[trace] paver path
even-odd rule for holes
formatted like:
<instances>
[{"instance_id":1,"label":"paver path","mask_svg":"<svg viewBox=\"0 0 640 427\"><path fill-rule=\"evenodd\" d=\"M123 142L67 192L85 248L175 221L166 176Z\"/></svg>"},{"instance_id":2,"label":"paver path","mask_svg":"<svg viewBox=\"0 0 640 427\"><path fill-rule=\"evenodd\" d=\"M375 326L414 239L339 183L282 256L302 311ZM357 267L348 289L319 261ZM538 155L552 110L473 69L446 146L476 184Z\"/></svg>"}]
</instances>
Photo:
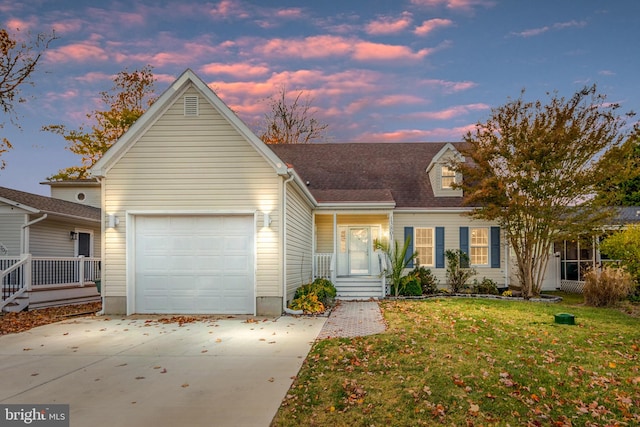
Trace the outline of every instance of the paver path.
<instances>
[{"instance_id":1,"label":"paver path","mask_svg":"<svg viewBox=\"0 0 640 427\"><path fill-rule=\"evenodd\" d=\"M322 339L340 337L352 337L372 335L386 331L386 324L383 318L377 301L339 301L337 306L333 309L317 338Z\"/></svg>"}]
</instances>

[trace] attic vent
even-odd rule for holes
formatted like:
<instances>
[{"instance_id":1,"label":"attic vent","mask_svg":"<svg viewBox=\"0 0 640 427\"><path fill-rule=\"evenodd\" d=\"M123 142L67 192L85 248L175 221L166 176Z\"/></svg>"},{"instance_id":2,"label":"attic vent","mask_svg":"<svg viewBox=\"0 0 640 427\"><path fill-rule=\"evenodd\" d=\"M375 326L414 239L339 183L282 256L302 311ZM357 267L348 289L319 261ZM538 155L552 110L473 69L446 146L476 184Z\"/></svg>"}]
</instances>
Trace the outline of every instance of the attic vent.
<instances>
[{"instance_id":1,"label":"attic vent","mask_svg":"<svg viewBox=\"0 0 640 427\"><path fill-rule=\"evenodd\" d=\"M184 96L184 116L199 116L199 107L198 96Z\"/></svg>"}]
</instances>

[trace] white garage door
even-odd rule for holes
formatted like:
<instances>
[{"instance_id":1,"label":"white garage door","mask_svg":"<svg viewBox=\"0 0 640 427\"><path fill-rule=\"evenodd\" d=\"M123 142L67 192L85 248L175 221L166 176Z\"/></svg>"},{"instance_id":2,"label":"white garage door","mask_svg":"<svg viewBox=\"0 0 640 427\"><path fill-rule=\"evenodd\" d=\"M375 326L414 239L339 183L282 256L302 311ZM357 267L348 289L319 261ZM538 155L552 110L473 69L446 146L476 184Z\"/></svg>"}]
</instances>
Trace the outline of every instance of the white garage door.
<instances>
[{"instance_id":1,"label":"white garage door","mask_svg":"<svg viewBox=\"0 0 640 427\"><path fill-rule=\"evenodd\" d=\"M135 313L161 313L204 314L209 313L254 314L254 220L252 216L135 216Z\"/></svg>"}]
</instances>

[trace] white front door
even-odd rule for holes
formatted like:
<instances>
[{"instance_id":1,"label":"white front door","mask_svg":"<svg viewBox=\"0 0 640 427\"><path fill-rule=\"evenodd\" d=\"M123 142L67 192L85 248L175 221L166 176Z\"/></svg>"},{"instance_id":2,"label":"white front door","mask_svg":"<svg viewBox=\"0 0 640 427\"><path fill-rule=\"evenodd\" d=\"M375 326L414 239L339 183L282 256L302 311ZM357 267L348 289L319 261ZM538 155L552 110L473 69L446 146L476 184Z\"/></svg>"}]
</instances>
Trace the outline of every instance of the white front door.
<instances>
[{"instance_id":1,"label":"white front door","mask_svg":"<svg viewBox=\"0 0 640 427\"><path fill-rule=\"evenodd\" d=\"M370 227L350 227L348 234L349 243L348 244L348 249L349 275L370 275L370 262L371 234Z\"/></svg>"}]
</instances>

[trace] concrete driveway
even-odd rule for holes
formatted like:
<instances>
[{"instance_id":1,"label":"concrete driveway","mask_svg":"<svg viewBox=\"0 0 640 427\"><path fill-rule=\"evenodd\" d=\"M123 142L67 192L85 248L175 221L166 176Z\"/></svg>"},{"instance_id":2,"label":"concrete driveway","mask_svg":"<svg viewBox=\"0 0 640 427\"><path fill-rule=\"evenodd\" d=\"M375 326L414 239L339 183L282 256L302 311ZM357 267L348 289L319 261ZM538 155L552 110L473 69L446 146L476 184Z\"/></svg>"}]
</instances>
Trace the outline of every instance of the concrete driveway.
<instances>
[{"instance_id":1,"label":"concrete driveway","mask_svg":"<svg viewBox=\"0 0 640 427\"><path fill-rule=\"evenodd\" d=\"M268 426L327 318L287 317L272 319L244 317L205 319L185 324L165 323L171 316L79 318L36 328L26 332L0 337L0 404L70 404L70 426Z\"/></svg>"}]
</instances>

